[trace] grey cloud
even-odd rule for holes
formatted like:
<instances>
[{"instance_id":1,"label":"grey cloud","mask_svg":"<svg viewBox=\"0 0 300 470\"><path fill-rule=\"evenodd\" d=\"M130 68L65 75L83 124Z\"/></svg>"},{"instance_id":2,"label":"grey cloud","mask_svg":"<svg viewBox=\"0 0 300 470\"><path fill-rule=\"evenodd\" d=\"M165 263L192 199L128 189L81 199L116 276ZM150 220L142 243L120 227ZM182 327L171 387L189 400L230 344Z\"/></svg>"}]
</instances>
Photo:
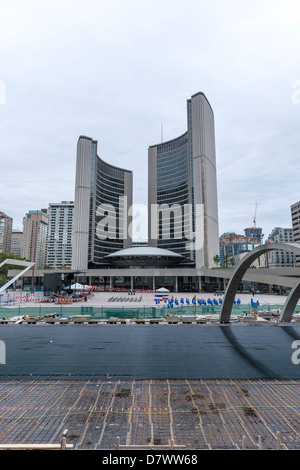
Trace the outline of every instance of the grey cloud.
<instances>
[{"instance_id":1,"label":"grey cloud","mask_svg":"<svg viewBox=\"0 0 300 470\"><path fill-rule=\"evenodd\" d=\"M188 0L184 2L145 0L98 2L92 0L43 3L33 0L25 2L16 0L3 6L0 21L0 79L6 83L7 104L0 104L1 210L11 214L18 226L26 211L44 206L51 202L73 199L77 138L83 133L99 141L99 153L104 160L134 170L134 195L136 202L147 201L147 146L160 142L161 123L166 141L186 131L186 100L196 91L204 91L215 113L220 231L242 231L252 220L254 205L258 202L258 219L266 235L277 225L290 225L290 205L300 199L297 181L299 170L299 128L300 106L292 102L292 83L300 79L298 60L298 3L293 1L210 1Z\"/></svg>"}]
</instances>

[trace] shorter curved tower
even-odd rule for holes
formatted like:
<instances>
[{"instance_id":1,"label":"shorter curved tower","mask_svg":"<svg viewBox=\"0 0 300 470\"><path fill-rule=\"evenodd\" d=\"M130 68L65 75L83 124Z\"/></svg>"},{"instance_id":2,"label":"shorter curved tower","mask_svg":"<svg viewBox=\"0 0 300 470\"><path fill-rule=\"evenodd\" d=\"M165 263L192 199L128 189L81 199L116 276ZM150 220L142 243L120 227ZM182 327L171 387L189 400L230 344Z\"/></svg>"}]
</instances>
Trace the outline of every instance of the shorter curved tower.
<instances>
[{"instance_id":1,"label":"shorter curved tower","mask_svg":"<svg viewBox=\"0 0 300 470\"><path fill-rule=\"evenodd\" d=\"M102 160L97 153L97 141L85 136L80 136L78 141L77 149L74 212L74 229L72 259L72 269L79 270L104 266L108 264L104 257L111 253L124 248L132 247L131 233L129 232L130 222L128 215L128 209L132 204L132 172L109 164Z\"/></svg>"}]
</instances>

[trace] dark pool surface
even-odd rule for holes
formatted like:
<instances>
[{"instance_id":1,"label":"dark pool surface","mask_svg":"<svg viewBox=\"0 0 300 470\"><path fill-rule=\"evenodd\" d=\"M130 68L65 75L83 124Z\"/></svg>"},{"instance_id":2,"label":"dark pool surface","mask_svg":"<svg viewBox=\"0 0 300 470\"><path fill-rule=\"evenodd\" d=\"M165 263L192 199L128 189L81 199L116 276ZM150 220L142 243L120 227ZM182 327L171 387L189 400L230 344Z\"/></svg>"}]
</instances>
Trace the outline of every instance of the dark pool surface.
<instances>
[{"instance_id":1,"label":"dark pool surface","mask_svg":"<svg viewBox=\"0 0 300 470\"><path fill-rule=\"evenodd\" d=\"M0 364L0 378L35 377L79 377L119 379L125 378L150 379L300 379L300 364L294 364L291 357L297 353L294 341L300 341L300 326L244 326L216 325L210 326L188 325L104 325L100 326L82 325L48 325L44 326L20 325L2 325L0 329L2 352L5 344L5 364Z\"/></svg>"}]
</instances>

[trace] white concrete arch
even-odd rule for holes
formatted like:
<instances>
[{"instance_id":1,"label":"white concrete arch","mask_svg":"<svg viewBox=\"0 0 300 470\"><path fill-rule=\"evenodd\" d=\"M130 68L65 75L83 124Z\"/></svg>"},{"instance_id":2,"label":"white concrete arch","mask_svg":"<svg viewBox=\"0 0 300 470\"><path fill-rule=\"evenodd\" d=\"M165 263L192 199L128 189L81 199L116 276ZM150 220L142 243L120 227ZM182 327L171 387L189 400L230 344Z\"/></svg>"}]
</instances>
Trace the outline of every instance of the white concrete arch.
<instances>
[{"instance_id":1,"label":"white concrete arch","mask_svg":"<svg viewBox=\"0 0 300 470\"><path fill-rule=\"evenodd\" d=\"M298 301L300 297L300 279L295 285L291 291L287 298L284 306L279 318L279 321L284 322L290 322L296 306Z\"/></svg>"},{"instance_id":2,"label":"white concrete arch","mask_svg":"<svg viewBox=\"0 0 300 470\"><path fill-rule=\"evenodd\" d=\"M3 292L20 277L25 274L28 270L35 266L35 263L21 260L17 260L10 258L6 258L0 265L1 268L4 264L15 265L25 267L25 269L20 272L12 279L0 288L0 294Z\"/></svg>"},{"instance_id":3,"label":"white concrete arch","mask_svg":"<svg viewBox=\"0 0 300 470\"><path fill-rule=\"evenodd\" d=\"M300 254L300 244L294 243L279 243L275 242L265 244L258 247L249 252L241 261L234 271L233 274L228 283L223 302L220 314L220 323L229 323L230 319L233 302L241 281L246 272L253 262L263 254L269 251L276 250L281 250L290 251L296 254ZM270 276L270 281L272 278Z\"/></svg>"}]
</instances>

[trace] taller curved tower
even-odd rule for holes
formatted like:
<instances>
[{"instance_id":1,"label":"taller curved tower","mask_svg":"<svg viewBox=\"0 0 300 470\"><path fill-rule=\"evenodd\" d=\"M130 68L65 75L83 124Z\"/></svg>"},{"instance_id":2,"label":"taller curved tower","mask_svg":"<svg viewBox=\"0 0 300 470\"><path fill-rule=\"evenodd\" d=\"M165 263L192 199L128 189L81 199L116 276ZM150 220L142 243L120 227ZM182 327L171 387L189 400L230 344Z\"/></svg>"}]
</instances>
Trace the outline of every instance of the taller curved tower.
<instances>
[{"instance_id":1,"label":"taller curved tower","mask_svg":"<svg viewBox=\"0 0 300 470\"><path fill-rule=\"evenodd\" d=\"M211 106L203 93L199 92L187 100L187 131L175 139L148 147L148 187L149 245L172 250L184 256L183 265L199 268L208 268L214 265L213 258L219 251L219 240L218 217L216 163L214 117Z\"/></svg>"},{"instance_id":2,"label":"taller curved tower","mask_svg":"<svg viewBox=\"0 0 300 470\"><path fill-rule=\"evenodd\" d=\"M111 253L124 248L128 248L132 246L131 234L129 230L131 226L127 210L132 204L132 172L109 164L102 160L97 153L97 141L85 136L80 136L77 145L76 175L75 184L74 219L74 228L72 258L72 269L79 270L104 266L108 264L104 257Z\"/></svg>"}]
</instances>

